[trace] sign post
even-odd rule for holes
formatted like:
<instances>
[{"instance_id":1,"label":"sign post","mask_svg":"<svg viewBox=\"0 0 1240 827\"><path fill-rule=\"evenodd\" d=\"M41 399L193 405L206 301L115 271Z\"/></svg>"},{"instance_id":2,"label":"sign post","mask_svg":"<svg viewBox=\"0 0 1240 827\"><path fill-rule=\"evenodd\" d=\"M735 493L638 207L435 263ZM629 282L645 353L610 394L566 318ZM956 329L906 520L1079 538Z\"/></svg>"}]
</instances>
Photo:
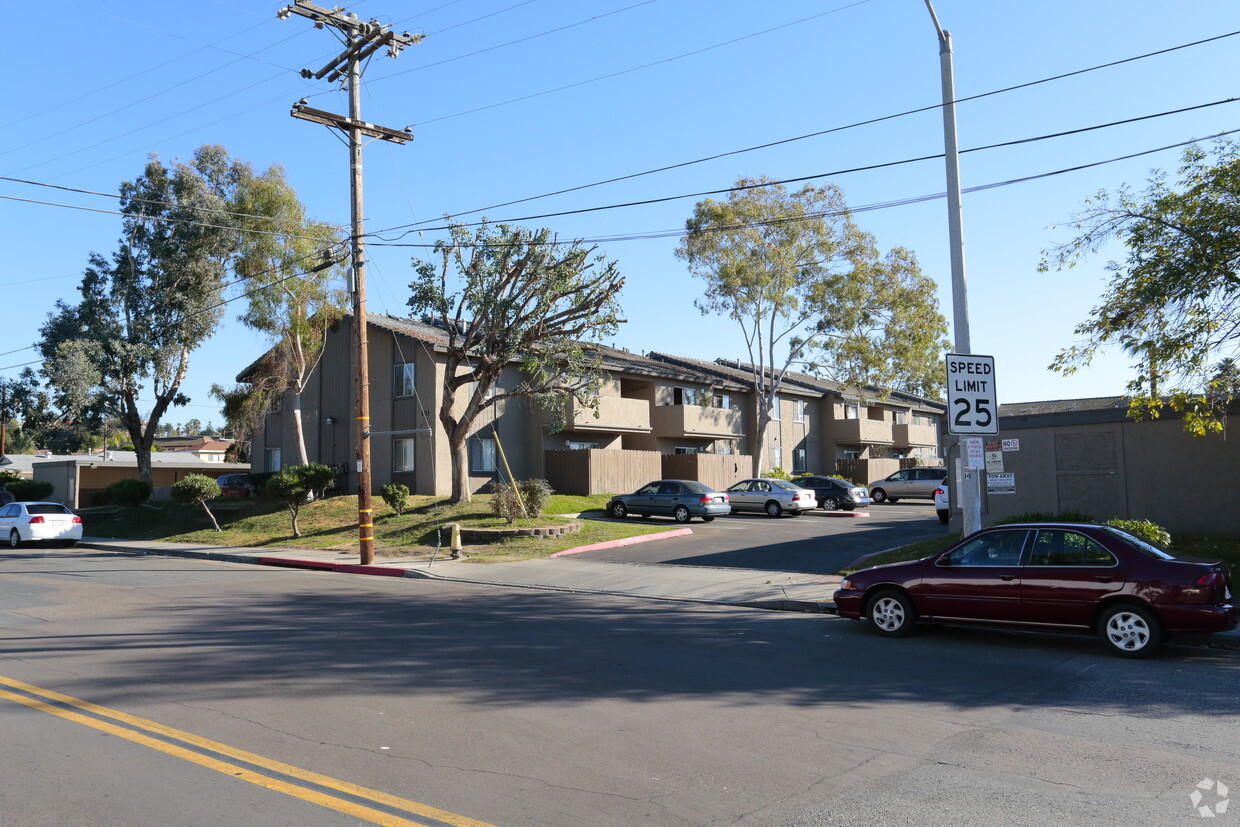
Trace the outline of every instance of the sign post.
<instances>
[{"instance_id":1,"label":"sign post","mask_svg":"<svg viewBox=\"0 0 1240 827\"><path fill-rule=\"evenodd\" d=\"M996 392L994 357L981 355L950 353L946 356L948 415L948 432L953 435L993 435L998 433L998 404ZM964 519L964 535L981 529L981 471L985 468L981 446L982 440L977 438L975 456L966 464L961 475L961 490L956 493L956 499L960 503Z\"/></svg>"}]
</instances>

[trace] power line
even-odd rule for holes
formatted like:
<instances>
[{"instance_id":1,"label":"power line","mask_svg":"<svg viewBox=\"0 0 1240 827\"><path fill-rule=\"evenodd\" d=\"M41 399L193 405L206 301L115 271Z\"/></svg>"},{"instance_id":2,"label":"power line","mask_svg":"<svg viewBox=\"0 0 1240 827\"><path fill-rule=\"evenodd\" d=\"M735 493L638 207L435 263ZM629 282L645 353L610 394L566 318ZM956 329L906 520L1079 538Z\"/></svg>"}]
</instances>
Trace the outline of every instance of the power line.
<instances>
[{"instance_id":1,"label":"power line","mask_svg":"<svg viewBox=\"0 0 1240 827\"><path fill-rule=\"evenodd\" d=\"M1239 133L1240 129L1221 132L1201 138L1195 138L1104 160L1080 164L1043 173L963 188L962 192L969 194L1033 181L1149 155ZM838 210L752 222L715 228L711 231L723 231L781 224L835 215L874 211L944 198L946 193L934 193ZM579 239L566 242L557 241L547 242L548 246L587 243L593 244L614 241L646 240L687 235L687 230L677 229L629 235ZM371 241L372 246L419 248L432 248L434 244ZM509 219L490 223L506 223L527 219ZM770 186L781 182L768 182L760 186ZM470 246L500 246L496 245L465 245ZM936 159L942 155L926 157ZM805 179L788 179L794 181Z\"/></svg>"},{"instance_id":2,"label":"power line","mask_svg":"<svg viewBox=\"0 0 1240 827\"><path fill-rule=\"evenodd\" d=\"M787 138L612 178L475 209L449 213L455 216L465 216L632 179L791 143L938 109L942 108L942 103L929 105ZM1238 30L1126 58L956 99L955 103L969 102L1099 70L1154 57L1240 35ZM428 223L430 220L391 227L377 232L384 233Z\"/></svg>"},{"instance_id":3,"label":"power line","mask_svg":"<svg viewBox=\"0 0 1240 827\"><path fill-rule=\"evenodd\" d=\"M942 153L928 155L765 182L635 201L505 219L493 222L466 222L459 226L477 226L483 223L504 223L528 221L660 203L691 198L729 194L734 192L793 183L800 183L817 179L893 167L942 158ZM960 154L983 151L1073 135L1235 102L1236 97L1223 100L1071 130L997 143L961 150ZM414 232L417 225L404 225L405 231L399 238ZM382 239L381 234L392 230L384 230L370 234ZM432 231L447 229L441 226L426 228Z\"/></svg>"},{"instance_id":4,"label":"power line","mask_svg":"<svg viewBox=\"0 0 1240 827\"><path fill-rule=\"evenodd\" d=\"M727 46L787 28L871 2L871 0L858 0L852 3L800 19L677 55L547 90L518 97L476 108L419 122L413 125L423 126L492 109L593 83L679 60Z\"/></svg>"}]
</instances>

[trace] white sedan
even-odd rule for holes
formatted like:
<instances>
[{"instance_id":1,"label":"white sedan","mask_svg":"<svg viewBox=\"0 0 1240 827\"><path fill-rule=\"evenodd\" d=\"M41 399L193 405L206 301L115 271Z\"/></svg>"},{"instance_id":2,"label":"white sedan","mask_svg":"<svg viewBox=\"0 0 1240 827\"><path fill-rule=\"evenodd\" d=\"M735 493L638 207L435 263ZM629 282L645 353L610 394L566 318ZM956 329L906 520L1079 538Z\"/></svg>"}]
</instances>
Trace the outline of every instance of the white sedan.
<instances>
[{"instance_id":1,"label":"white sedan","mask_svg":"<svg viewBox=\"0 0 1240 827\"><path fill-rule=\"evenodd\" d=\"M24 543L39 542L53 542L68 547L73 547L83 534L83 520L62 504L51 502L14 502L0 508L0 539L7 539L8 547L14 549Z\"/></svg>"}]
</instances>

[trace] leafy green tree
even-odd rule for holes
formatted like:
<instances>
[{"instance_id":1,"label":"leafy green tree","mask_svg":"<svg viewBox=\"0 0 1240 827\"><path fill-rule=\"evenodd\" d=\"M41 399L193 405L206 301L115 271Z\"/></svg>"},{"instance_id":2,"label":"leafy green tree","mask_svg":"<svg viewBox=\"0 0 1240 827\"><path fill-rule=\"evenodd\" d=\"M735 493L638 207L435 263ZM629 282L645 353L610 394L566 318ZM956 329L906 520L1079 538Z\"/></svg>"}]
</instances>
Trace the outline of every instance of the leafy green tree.
<instances>
[{"instance_id":1,"label":"leafy green tree","mask_svg":"<svg viewBox=\"0 0 1240 827\"><path fill-rule=\"evenodd\" d=\"M75 388L60 387L59 392L99 398L107 412L120 418L135 448L140 476L149 483L152 479L150 453L159 424L169 407L190 401L179 391L193 351L215 331L222 312L219 303L225 274L237 245L237 233L229 209L241 169L220 146L203 146L188 163L176 162L167 167L152 155L139 179L121 184L122 237L110 258L93 252L79 288L80 300L74 304L59 301L41 330L40 350L49 376L74 377ZM139 397L147 392L156 400L148 412L139 408ZM67 358L80 361L89 370L66 369Z\"/></svg>"},{"instance_id":2,"label":"leafy green tree","mask_svg":"<svg viewBox=\"0 0 1240 827\"><path fill-rule=\"evenodd\" d=\"M287 466L269 477L263 485L262 490L263 496L279 501L286 505L290 512L294 537L300 537L299 516L302 507L317 497L321 497L334 483L335 473L329 466L313 464Z\"/></svg>"},{"instance_id":3,"label":"leafy green tree","mask_svg":"<svg viewBox=\"0 0 1240 827\"><path fill-rule=\"evenodd\" d=\"M1186 150L1174 185L1163 172L1154 173L1141 193L1124 186L1112 193L1101 191L1068 223L1078 237L1045 253L1039 270L1070 268L1113 242L1126 249L1126 259L1105 265L1111 276L1099 303L1074 331L1084 342L1062 350L1049 367L1066 375L1087 367L1100 351L1117 346L1135 358L1136 375L1129 384L1129 415L1136 419L1157 418L1166 404L1183 415L1186 430L1197 435L1221 431L1229 403L1235 396L1235 386L1228 383L1226 365L1240 350L1240 146L1221 140L1210 153L1195 145Z\"/></svg>"},{"instance_id":4,"label":"leafy green tree","mask_svg":"<svg viewBox=\"0 0 1240 827\"><path fill-rule=\"evenodd\" d=\"M172 487L171 492L173 499L182 504L199 506L206 514L217 532L221 529L215 516L208 505L209 501L220 497L220 488L216 480L205 475L197 474L190 474L175 483Z\"/></svg>"},{"instance_id":5,"label":"leafy green tree","mask_svg":"<svg viewBox=\"0 0 1240 827\"><path fill-rule=\"evenodd\" d=\"M707 282L706 292L695 304L703 314L727 316L739 324L748 352L755 394L757 431L752 453L752 474L760 474L767 428L784 378L793 365L810 364L810 370L850 384L871 384L938 398L943 385L942 356L946 349L946 321L938 309L935 283L922 274L913 253L898 247L881 256L872 237L854 224L841 191L836 186L805 187L793 193L767 179L741 178L726 202L707 199L697 204L676 255L686 261L691 273Z\"/></svg>"},{"instance_id":6,"label":"leafy green tree","mask_svg":"<svg viewBox=\"0 0 1240 827\"><path fill-rule=\"evenodd\" d=\"M343 287L344 238L340 230L328 224L308 219L304 208L278 164L259 176L247 170L238 189L238 212L263 218L242 218L243 225L256 231L244 235L236 271L246 279L247 308L240 320L253 329L268 335L274 341L269 357L254 365L254 380L269 391L254 399L270 402L287 390L290 394L290 411L299 463L309 463L302 419L301 400L307 379L321 358L328 329L343 316L348 296Z\"/></svg>"},{"instance_id":7,"label":"leafy green tree","mask_svg":"<svg viewBox=\"0 0 1240 827\"><path fill-rule=\"evenodd\" d=\"M549 229L531 230L502 224L477 226L472 234L463 225L452 226L450 240L435 244L440 263L413 260L416 274L408 304L414 314L428 313L436 316L447 337L443 394L438 417L446 432L452 465L452 502L470 502L465 442L481 412L511 398L531 398L558 417L553 427L560 427L565 398L574 398L588 407L596 407L601 379L601 358L590 344L616 332L621 310L616 298L624 282L615 263L576 242L561 246ZM519 386L493 394L499 375L510 363L520 365L525 377Z\"/></svg>"}]
</instances>

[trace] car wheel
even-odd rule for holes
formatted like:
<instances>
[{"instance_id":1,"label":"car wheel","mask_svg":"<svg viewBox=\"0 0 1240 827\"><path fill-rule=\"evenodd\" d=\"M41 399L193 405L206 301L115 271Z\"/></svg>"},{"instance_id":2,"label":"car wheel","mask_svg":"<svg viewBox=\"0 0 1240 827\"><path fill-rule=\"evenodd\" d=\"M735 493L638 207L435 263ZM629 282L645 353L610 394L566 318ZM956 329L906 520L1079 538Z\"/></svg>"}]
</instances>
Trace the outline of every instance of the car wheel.
<instances>
[{"instance_id":1,"label":"car wheel","mask_svg":"<svg viewBox=\"0 0 1240 827\"><path fill-rule=\"evenodd\" d=\"M777 502L771 501L766 504L765 509L766 514L770 517L775 518L781 515L783 510L781 505Z\"/></svg>"},{"instance_id":2,"label":"car wheel","mask_svg":"<svg viewBox=\"0 0 1240 827\"><path fill-rule=\"evenodd\" d=\"M829 511L833 511L837 509L839 504L836 499L829 497L824 497L819 502L819 507L824 510Z\"/></svg>"},{"instance_id":3,"label":"car wheel","mask_svg":"<svg viewBox=\"0 0 1240 827\"><path fill-rule=\"evenodd\" d=\"M946 510L939 510L936 512L939 520L942 524L947 524L949 521L949 512Z\"/></svg>"},{"instance_id":4,"label":"car wheel","mask_svg":"<svg viewBox=\"0 0 1240 827\"><path fill-rule=\"evenodd\" d=\"M687 507L683 505L677 505L673 511L673 517L677 523L688 523L691 519L692 515Z\"/></svg>"},{"instance_id":5,"label":"car wheel","mask_svg":"<svg viewBox=\"0 0 1240 827\"><path fill-rule=\"evenodd\" d=\"M878 593L870 601L867 614L874 630L881 635L891 637L901 637L911 633L916 621L916 613L911 601L902 591L886 590Z\"/></svg>"},{"instance_id":6,"label":"car wheel","mask_svg":"<svg viewBox=\"0 0 1240 827\"><path fill-rule=\"evenodd\" d=\"M899 501L897 498L891 497L887 497L886 500L889 503L896 503Z\"/></svg>"},{"instance_id":7,"label":"car wheel","mask_svg":"<svg viewBox=\"0 0 1240 827\"><path fill-rule=\"evenodd\" d=\"M713 516L703 516L702 519L703 521L708 523L714 521L715 517Z\"/></svg>"},{"instance_id":8,"label":"car wheel","mask_svg":"<svg viewBox=\"0 0 1240 827\"><path fill-rule=\"evenodd\" d=\"M623 502L619 501L613 501L609 508L610 515L614 518L619 519L624 519L627 514L627 508Z\"/></svg>"},{"instance_id":9,"label":"car wheel","mask_svg":"<svg viewBox=\"0 0 1240 827\"><path fill-rule=\"evenodd\" d=\"M11 549L16 549L20 547L21 541L20 535L16 529L13 529L10 534L8 540L8 544Z\"/></svg>"},{"instance_id":10,"label":"car wheel","mask_svg":"<svg viewBox=\"0 0 1240 827\"><path fill-rule=\"evenodd\" d=\"M1143 607L1131 604L1122 604L1110 608L1103 612L1099 620L1098 631L1102 640L1112 653L1129 658L1141 658L1148 657L1161 645L1164 635L1161 624L1153 612Z\"/></svg>"},{"instance_id":11,"label":"car wheel","mask_svg":"<svg viewBox=\"0 0 1240 827\"><path fill-rule=\"evenodd\" d=\"M881 488L871 490L871 497L873 502L879 504L884 503L887 499L885 491Z\"/></svg>"}]
</instances>

